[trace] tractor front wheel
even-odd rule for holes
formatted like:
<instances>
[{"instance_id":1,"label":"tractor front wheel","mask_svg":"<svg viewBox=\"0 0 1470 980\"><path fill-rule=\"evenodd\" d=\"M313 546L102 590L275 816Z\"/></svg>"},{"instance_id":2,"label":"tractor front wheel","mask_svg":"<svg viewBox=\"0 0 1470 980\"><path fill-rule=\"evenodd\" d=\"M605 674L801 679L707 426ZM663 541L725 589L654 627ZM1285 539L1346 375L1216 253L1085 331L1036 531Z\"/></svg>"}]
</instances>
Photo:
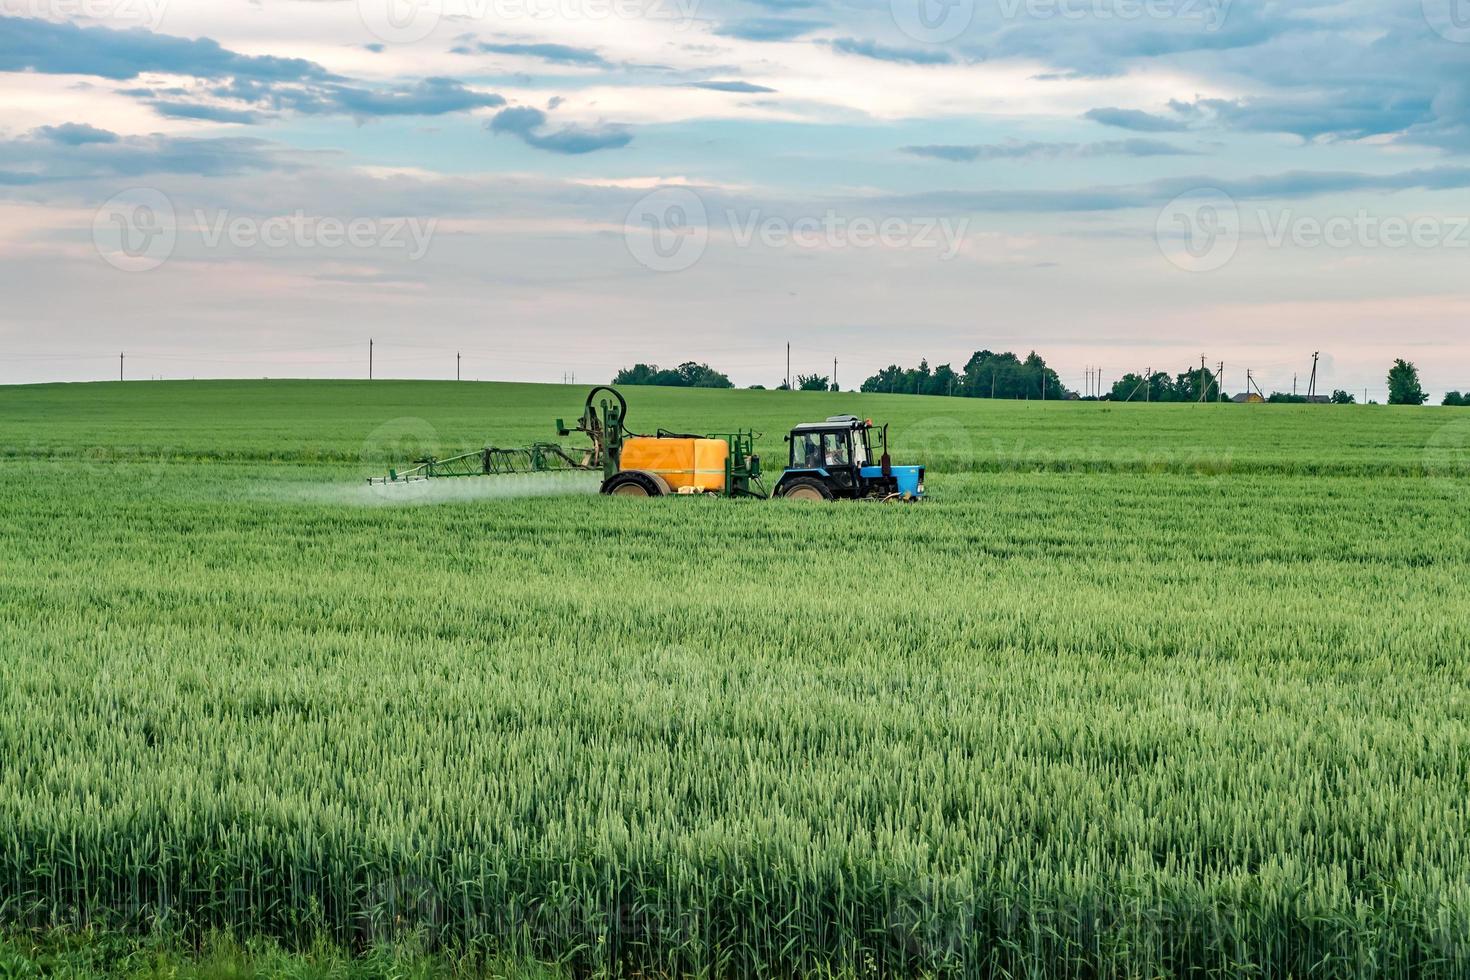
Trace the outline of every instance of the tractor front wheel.
<instances>
[{"instance_id":1,"label":"tractor front wheel","mask_svg":"<svg viewBox=\"0 0 1470 980\"><path fill-rule=\"evenodd\" d=\"M819 480L811 478L799 477L789 481L782 487L780 495L786 499L804 501L830 501L834 499L833 494L826 484Z\"/></svg>"}]
</instances>

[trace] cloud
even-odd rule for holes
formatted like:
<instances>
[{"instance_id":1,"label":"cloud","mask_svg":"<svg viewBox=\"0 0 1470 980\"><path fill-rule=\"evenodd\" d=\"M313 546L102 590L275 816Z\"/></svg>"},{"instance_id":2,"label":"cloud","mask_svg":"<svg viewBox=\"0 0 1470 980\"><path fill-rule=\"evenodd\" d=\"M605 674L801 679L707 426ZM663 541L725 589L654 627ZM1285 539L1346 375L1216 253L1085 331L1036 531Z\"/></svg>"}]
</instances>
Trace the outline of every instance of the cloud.
<instances>
[{"instance_id":1,"label":"cloud","mask_svg":"<svg viewBox=\"0 0 1470 980\"><path fill-rule=\"evenodd\" d=\"M193 40L136 29L122 30L47 22L33 19L0 17L0 71L85 74L122 81L153 72L191 76L212 83L201 90L177 87L161 92L144 87L123 91L148 103L163 116L235 123L261 122L266 112L292 111L307 114L344 114L359 118L416 115L436 115L505 105L503 97L471 89L455 79L436 77L380 88L354 83L304 59L239 55L206 38Z\"/></svg>"},{"instance_id":2,"label":"cloud","mask_svg":"<svg viewBox=\"0 0 1470 980\"><path fill-rule=\"evenodd\" d=\"M548 117L543 111L527 106L505 108L485 124L486 128L496 134L506 133L516 136L534 148L560 154L583 154L605 149L617 149L629 144L633 137L623 127L611 125L592 127L568 126L549 132L542 132Z\"/></svg>"},{"instance_id":3,"label":"cloud","mask_svg":"<svg viewBox=\"0 0 1470 980\"><path fill-rule=\"evenodd\" d=\"M929 65L952 64L955 60L952 54L939 48L918 49L893 47L880 44L874 41L849 38L839 38L831 42L832 48L838 52L878 60L896 63L919 65Z\"/></svg>"},{"instance_id":4,"label":"cloud","mask_svg":"<svg viewBox=\"0 0 1470 980\"><path fill-rule=\"evenodd\" d=\"M722 92L748 94L775 93L775 89L739 80L710 80L685 83L690 87Z\"/></svg>"},{"instance_id":5,"label":"cloud","mask_svg":"<svg viewBox=\"0 0 1470 980\"><path fill-rule=\"evenodd\" d=\"M828 26L825 22L795 19L773 18L753 18L724 24L715 29L714 33L719 36L752 41L787 41Z\"/></svg>"},{"instance_id":6,"label":"cloud","mask_svg":"<svg viewBox=\"0 0 1470 980\"><path fill-rule=\"evenodd\" d=\"M33 131L34 136L67 146L78 146L97 143L116 143L119 138L115 133L86 124L74 123L65 123L55 126L42 126Z\"/></svg>"},{"instance_id":7,"label":"cloud","mask_svg":"<svg viewBox=\"0 0 1470 980\"><path fill-rule=\"evenodd\" d=\"M1125 156L1138 157L1199 155L1197 151L1185 149L1162 141L1145 139L1124 139L1081 144L1060 142L1009 142L997 144L950 145L945 144L904 146L901 151L912 155L954 162L967 162L1016 159L1081 158L1108 156Z\"/></svg>"},{"instance_id":8,"label":"cloud","mask_svg":"<svg viewBox=\"0 0 1470 980\"><path fill-rule=\"evenodd\" d=\"M0 16L0 71L90 75L123 81L147 72L188 75L203 78L239 77L269 81L334 79L323 67L305 59L242 55L228 50L209 38L189 39L151 32L141 28L118 30L97 26L85 27L70 23Z\"/></svg>"},{"instance_id":9,"label":"cloud","mask_svg":"<svg viewBox=\"0 0 1470 980\"><path fill-rule=\"evenodd\" d=\"M255 111L198 103L159 101L149 102L150 106L161 115L171 118L192 119L224 123L251 124L259 122L262 116Z\"/></svg>"},{"instance_id":10,"label":"cloud","mask_svg":"<svg viewBox=\"0 0 1470 980\"><path fill-rule=\"evenodd\" d=\"M889 202L912 206L926 206L950 212L1006 212L1010 213L1097 212L1161 206L1179 196L1204 189L1219 189L1237 201L1276 199L1303 199L1328 194L1372 191L1391 192L1410 190L1442 191L1470 188L1470 167L1457 166L1410 170L1387 174L1299 171L1234 179L1220 178L1201 175L1163 179L1136 184L1056 190L936 191L888 198Z\"/></svg>"},{"instance_id":11,"label":"cloud","mask_svg":"<svg viewBox=\"0 0 1470 980\"><path fill-rule=\"evenodd\" d=\"M1176 132L1185 130L1188 126L1185 122L1137 110L1109 107L1091 109L1083 114L1083 118L1109 126L1142 132Z\"/></svg>"},{"instance_id":12,"label":"cloud","mask_svg":"<svg viewBox=\"0 0 1470 980\"><path fill-rule=\"evenodd\" d=\"M558 64L606 67L610 64L596 50L553 43L492 43L480 42L470 47L458 47L452 50L456 53L477 52L529 57Z\"/></svg>"},{"instance_id":13,"label":"cloud","mask_svg":"<svg viewBox=\"0 0 1470 980\"><path fill-rule=\"evenodd\" d=\"M435 77L383 90L335 85L322 86L315 91L314 108L310 110L299 107L302 111L339 112L361 117L385 116L439 115L478 108L497 107L505 104L504 98L496 94L479 92L468 88L458 81L450 78Z\"/></svg>"},{"instance_id":14,"label":"cloud","mask_svg":"<svg viewBox=\"0 0 1470 980\"><path fill-rule=\"evenodd\" d=\"M0 141L0 184L51 183L106 177L139 177L155 174L183 174L213 177L263 172L297 172L308 167L307 155L270 141L254 138L195 138L160 135L125 136L82 124L67 123L57 126L41 127L20 138Z\"/></svg>"}]
</instances>

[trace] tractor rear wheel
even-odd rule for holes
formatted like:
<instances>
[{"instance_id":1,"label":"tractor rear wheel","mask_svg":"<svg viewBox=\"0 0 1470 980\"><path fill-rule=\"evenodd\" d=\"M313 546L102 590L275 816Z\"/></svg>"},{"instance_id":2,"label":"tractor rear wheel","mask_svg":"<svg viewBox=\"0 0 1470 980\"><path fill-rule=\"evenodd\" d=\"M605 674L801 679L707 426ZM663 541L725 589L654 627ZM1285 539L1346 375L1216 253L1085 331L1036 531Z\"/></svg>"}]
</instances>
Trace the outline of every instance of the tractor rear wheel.
<instances>
[{"instance_id":1,"label":"tractor rear wheel","mask_svg":"<svg viewBox=\"0 0 1470 980\"><path fill-rule=\"evenodd\" d=\"M656 497L670 494L670 488L666 481L657 474L639 470L625 470L617 473L605 480L601 488L602 494L637 497Z\"/></svg>"},{"instance_id":2,"label":"tractor rear wheel","mask_svg":"<svg viewBox=\"0 0 1470 980\"><path fill-rule=\"evenodd\" d=\"M786 499L804 501L830 501L834 499L832 492L822 481L813 478L799 477L789 481L782 487L781 496Z\"/></svg>"}]
</instances>

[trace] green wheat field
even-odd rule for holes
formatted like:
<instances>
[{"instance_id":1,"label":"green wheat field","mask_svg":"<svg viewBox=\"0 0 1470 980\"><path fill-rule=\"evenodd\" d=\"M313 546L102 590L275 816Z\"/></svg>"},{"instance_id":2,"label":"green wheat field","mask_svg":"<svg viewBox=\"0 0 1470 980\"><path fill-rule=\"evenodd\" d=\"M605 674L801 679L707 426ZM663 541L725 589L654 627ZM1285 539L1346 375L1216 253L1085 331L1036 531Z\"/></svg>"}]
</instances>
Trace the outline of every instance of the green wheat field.
<instances>
[{"instance_id":1,"label":"green wheat field","mask_svg":"<svg viewBox=\"0 0 1470 980\"><path fill-rule=\"evenodd\" d=\"M894 462L929 465L923 505L601 498L584 474L375 490L364 480L413 455L554 439L553 420L580 414L583 386L263 381L0 387L0 934L0 975L40 975L57 936L170 937L191 950L210 937L339 951L335 976L392 947L468 973L507 963L573 976L1382 977L1470 976L1470 411L1431 408L1032 403L872 395L625 388L634 431L752 429L773 478L791 425L846 411L890 423Z\"/></svg>"}]
</instances>

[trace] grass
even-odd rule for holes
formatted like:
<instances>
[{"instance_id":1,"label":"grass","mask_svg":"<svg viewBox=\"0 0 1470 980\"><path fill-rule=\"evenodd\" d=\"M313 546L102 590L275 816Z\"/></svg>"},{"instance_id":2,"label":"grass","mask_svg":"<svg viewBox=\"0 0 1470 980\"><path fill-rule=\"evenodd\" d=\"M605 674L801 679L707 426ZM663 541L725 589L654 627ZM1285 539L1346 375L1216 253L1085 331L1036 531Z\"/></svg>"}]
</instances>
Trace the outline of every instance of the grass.
<instances>
[{"instance_id":1,"label":"grass","mask_svg":"<svg viewBox=\"0 0 1470 980\"><path fill-rule=\"evenodd\" d=\"M1068 976L1459 976L1470 972L1470 705L1467 495L1453 410L1314 407L1026 405L899 397L629 390L633 428L761 428L768 461L790 423L849 409L894 423L896 461L929 462L934 500L920 507L514 495L395 507L357 483L406 440L469 446L547 438L550 418L576 415L581 390L518 385L236 383L0 388L9 449L0 465L0 649L0 921L15 927L278 941L293 956L321 941L356 953L417 942L437 964L547 963L572 973ZM1021 457L967 453L995 443L1035 447Z\"/></svg>"}]
</instances>

